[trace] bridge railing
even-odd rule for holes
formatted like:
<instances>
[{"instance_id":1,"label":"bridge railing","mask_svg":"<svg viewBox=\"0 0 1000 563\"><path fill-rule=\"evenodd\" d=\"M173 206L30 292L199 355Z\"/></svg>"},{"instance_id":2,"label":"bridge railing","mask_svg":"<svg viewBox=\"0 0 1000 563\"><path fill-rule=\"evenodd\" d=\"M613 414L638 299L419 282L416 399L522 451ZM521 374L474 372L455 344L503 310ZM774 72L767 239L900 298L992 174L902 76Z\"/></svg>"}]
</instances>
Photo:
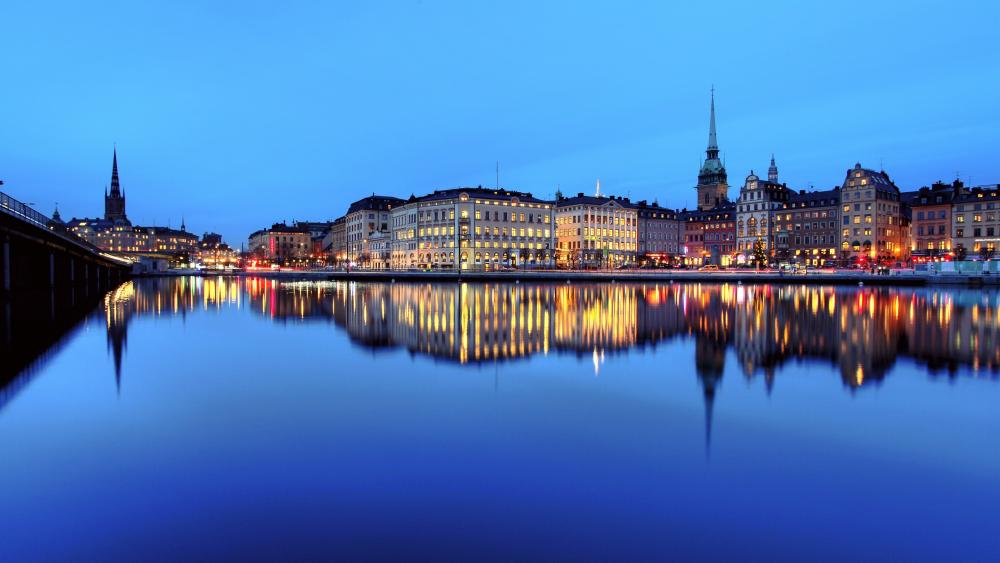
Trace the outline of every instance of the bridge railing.
<instances>
[{"instance_id":1,"label":"bridge railing","mask_svg":"<svg viewBox=\"0 0 1000 563\"><path fill-rule=\"evenodd\" d=\"M130 267L134 261L103 251L92 244L80 238L61 229L53 231L50 225L51 218L35 210L26 204L0 191L0 211L37 225L51 232L55 235L87 249L87 250L121 266Z\"/></svg>"},{"instance_id":2,"label":"bridge railing","mask_svg":"<svg viewBox=\"0 0 1000 563\"><path fill-rule=\"evenodd\" d=\"M9 214L14 215L43 227L47 229L51 219L22 202L0 191L0 210Z\"/></svg>"}]
</instances>

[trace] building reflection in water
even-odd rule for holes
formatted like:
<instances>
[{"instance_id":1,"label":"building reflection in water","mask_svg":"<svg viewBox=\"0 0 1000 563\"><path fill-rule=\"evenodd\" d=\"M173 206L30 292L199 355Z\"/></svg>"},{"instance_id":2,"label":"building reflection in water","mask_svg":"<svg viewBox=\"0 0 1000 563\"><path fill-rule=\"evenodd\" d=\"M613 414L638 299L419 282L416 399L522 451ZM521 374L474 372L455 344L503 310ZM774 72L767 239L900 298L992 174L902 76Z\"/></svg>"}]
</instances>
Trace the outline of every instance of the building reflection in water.
<instances>
[{"instance_id":1,"label":"building reflection in water","mask_svg":"<svg viewBox=\"0 0 1000 563\"><path fill-rule=\"evenodd\" d=\"M119 370L127 338L126 326L133 315L187 315L190 311L248 306L254 313L282 322L325 320L343 327L354 341L371 348L391 347L465 364L527 357L561 351L593 359L598 370L606 355L680 338L694 338L694 364L708 391L723 375L728 349L733 351L745 378L762 377L770 390L778 367L790 360L819 360L835 365L848 388L858 388L882 380L899 356L908 356L925 365L930 373L958 374L964 367L971 373L995 376L1000 364L1000 296L984 291L711 284L591 285L350 283L344 282L296 282L218 277L214 278L162 278L128 282L105 296L102 313L108 329L108 344Z\"/></svg>"},{"instance_id":2,"label":"building reflection in water","mask_svg":"<svg viewBox=\"0 0 1000 563\"><path fill-rule=\"evenodd\" d=\"M838 372L845 386L853 391L882 381L900 356L924 365L928 373L997 378L1000 370L1000 293L978 290L703 284L511 284L287 282L257 278L151 278L126 283L105 294L94 317L106 326L108 350L113 359L116 386L120 392L129 321L140 316L185 316L193 312L248 307L252 313L278 322L330 322L344 329L353 341L371 349L404 348L411 353L464 364L507 361L561 352L592 361L595 376L608 356L634 348L653 347L673 339L694 340L694 371L702 388L705 407L705 440L711 440L712 409L731 353L745 379L761 378L770 393L779 367L791 360L829 363ZM37 368L37 362L23 357L21 373L6 374L0 388L0 408ZM66 322L50 324L55 332L37 346L42 357L78 322L67 316ZM2 340L14 351L30 348L10 337L27 324L5 321ZM34 318L30 304L23 304L12 318Z\"/></svg>"},{"instance_id":3,"label":"building reflection in water","mask_svg":"<svg viewBox=\"0 0 1000 563\"><path fill-rule=\"evenodd\" d=\"M1000 295L978 290L925 290L921 289L709 284L493 284L298 282L220 277L216 278L161 278L126 283L105 297L103 311L119 386L129 318L136 315L185 315L192 311L247 306L256 314L281 322L327 321L344 328L353 341L370 348L404 348L411 352L461 364L515 360L539 354L568 353L592 360L596 375L608 354L658 344L675 338L694 339L694 366L705 396L706 440L710 439L712 409L731 349L745 379L763 378L768 393L774 387L776 370L789 360L828 362L838 370L843 382L851 391L882 381L900 355L924 364L931 374L968 374L996 378L1000 362Z\"/></svg>"}]
</instances>

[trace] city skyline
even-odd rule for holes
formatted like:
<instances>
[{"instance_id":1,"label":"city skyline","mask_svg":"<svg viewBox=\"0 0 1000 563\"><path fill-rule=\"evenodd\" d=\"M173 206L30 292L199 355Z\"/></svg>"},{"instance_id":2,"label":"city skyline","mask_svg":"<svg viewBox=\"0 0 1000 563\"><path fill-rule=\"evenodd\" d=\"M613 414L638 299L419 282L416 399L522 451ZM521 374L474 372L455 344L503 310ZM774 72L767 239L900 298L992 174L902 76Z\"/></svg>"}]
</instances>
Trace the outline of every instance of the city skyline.
<instances>
[{"instance_id":1,"label":"city skyline","mask_svg":"<svg viewBox=\"0 0 1000 563\"><path fill-rule=\"evenodd\" d=\"M706 28L699 11L645 8L614 16L582 8L569 15L553 7L526 14L525 6L510 6L502 13L481 13L474 8L425 3L419 5L331 11L305 5L274 12L256 6L232 20L212 8L176 7L173 12L64 7L42 19L28 7L7 8L11 24L9 79L26 87L5 89L0 98L18 109L0 138L5 189L50 214L57 201L64 216L94 216L100 208L95 196L108 182L108 153L118 144L122 186L130 196L130 215L141 224L179 224L183 215L192 231L218 231L233 241L275 219L333 220L346 204L371 193L410 194L458 186L495 185L498 160L501 186L544 196L590 190L598 177L607 193L658 201L669 208L694 208L694 186L705 143L709 88L716 87L720 147L733 185L752 170L762 174L774 152L784 178L793 188L831 189L854 162L888 170L902 190L960 177L971 185L993 182L988 155L997 138L998 109L988 101L996 81L990 74L985 17L955 25L963 10L924 14L885 7L857 10L858 27L842 7L830 13L781 6L723 7L729 16ZM767 29L795 44L796 49L776 49ZM510 33L510 42L499 35L479 34L487 22ZM55 32L31 35L38 19ZM99 22L110 38L88 33ZM869 39L854 45L849 33L865 34ZM185 44L172 40L180 31L189 34ZM342 35L321 32L349 25ZM161 18L151 33L148 17ZM40 46L40 36L60 38Z\"/></svg>"}]
</instances>

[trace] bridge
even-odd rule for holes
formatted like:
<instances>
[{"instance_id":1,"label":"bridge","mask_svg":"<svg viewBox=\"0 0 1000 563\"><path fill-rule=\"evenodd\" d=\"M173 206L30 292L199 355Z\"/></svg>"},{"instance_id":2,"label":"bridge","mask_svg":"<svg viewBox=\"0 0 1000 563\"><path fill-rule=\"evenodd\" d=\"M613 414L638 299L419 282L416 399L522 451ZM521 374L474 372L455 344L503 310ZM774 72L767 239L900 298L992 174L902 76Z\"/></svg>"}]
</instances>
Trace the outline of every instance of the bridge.
<instances>
[{"instance_id":1,"label":"bridge","mask_svg":"<svg viewBox=\"0 0 1000 563\"><path fill-rule=\"evenodd\" d=\"M66 230L64 226L5 193L0 192L0 298L7 301L15 292L76 286L86 286L97 290L113 287L128 277L132 262L103 251Z\"/></svg>"}]
</instances>

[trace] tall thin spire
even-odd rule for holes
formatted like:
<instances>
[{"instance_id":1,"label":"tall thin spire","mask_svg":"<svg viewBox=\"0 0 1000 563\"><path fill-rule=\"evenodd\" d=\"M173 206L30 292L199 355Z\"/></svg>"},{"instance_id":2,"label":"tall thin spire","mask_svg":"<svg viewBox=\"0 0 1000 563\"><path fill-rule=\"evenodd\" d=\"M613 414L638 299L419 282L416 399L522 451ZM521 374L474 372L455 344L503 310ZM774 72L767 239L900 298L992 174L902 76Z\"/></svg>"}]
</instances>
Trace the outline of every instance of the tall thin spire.
<instances>
[{"instance_id":1,"label":"tall thin spire","mask_svg":"<svg viewBox=\"0 0 1000 563\"><path fill-rule=\"evenodd\" d=\"M724 162L719 159L720 152L717 139L715 106L714 101L714 85L711 90L709 139L704 162L701 166L698 178L698 209L707 210L728 199L728 192L727 176Z\"/></svg>"},{"instance_id":2,"label":"tall thin spire","mask_svg":"<svg viewBox=\"0 0 1000 563\"><path fill-rule=\"evenodd\" d=\"M714 102L714 84L711 90L710 115L710 127L708 145L709 150L716 149L717 151L718 147L716 129L716 122Z\"/></svg>"},{"instance_id":3,"label":"tall thin spire","mask_svg":"<svg viewBox=\"0 0 1000 563\"><path fill-rule=\"evenodd\" d=\"M777 167L775 161L774 155L772 152L770 163L768 170L768 181L770 182L777 183L778 179L778 172Z\"/></svg>"},{"instance_id":4,"label":"tall thin spire","mask_svg":"<svg viewBox=\"0 0 1000 563\"><path fill-rule=\"evenodd\" d=\"M120 196L120 185L117 164L117 157L116 148L115 146L113 157L113 168L111 182L111 196Z\"/></svg>"}]
</instances>

